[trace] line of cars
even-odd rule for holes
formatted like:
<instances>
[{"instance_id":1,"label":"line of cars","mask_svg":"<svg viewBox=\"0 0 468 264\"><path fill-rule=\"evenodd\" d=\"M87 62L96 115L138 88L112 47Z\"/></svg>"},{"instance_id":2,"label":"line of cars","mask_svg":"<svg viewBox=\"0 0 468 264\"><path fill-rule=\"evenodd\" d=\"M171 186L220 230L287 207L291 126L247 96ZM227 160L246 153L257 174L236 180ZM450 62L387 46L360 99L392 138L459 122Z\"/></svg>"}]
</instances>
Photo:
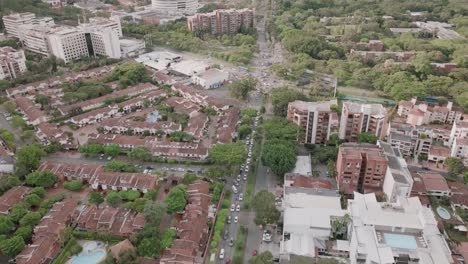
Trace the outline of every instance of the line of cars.
<instances>
[{"instance_id":1,"label":"line of cars","mask_svg":"<svg viewBox=\"0 0 468 264\"><path fill-rule=\"evenodd\" d=\"M240 166L239 173L237 177L233 182L232 187L232 193L233 191L235 201L239 201L239 203L232 203L230 209L231 215L228 216L227 221L227 225L222 239L227 240L229 236L228 228L231 223L237 224L239 220L239 216L233 214L239 213L241 209L241 205L240 202L242 202L244 198L244 193L242 192L242 188L247 179L248 174L250 169L250 165L252 160L252 156L254 141L253 137L256 132L256 127L258 124L259 118L259 114L255 118L252 134L246 137L246 143L248 150L247 157L245 163ZM221 247L218 257L220 260L224 260L225 256L225 249ZM234 237L231 236L228 243L230 247L234 246L235 241ZM224 263L229 264L231 263L231 259L227 257Z\"/></svg>"}]
</instances>

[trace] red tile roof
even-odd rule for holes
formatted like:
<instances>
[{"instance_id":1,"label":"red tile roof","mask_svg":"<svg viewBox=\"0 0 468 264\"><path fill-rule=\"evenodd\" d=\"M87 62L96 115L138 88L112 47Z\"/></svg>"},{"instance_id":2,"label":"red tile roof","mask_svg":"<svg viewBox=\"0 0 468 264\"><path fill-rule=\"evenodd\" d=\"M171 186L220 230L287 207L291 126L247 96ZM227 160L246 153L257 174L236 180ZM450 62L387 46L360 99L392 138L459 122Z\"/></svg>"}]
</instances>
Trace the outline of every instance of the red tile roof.
<instances>
[{"instance_id":1,"label":"red tile roof","mask_svg":"<svg viewBox=\"0 0 468 264\"><path fill-rule=\"evenodd\" d=\"M22 186L16 186L9 190L0 197L0 214L8 214L8 213L12 206L22 201L22 200L26 195L30 193L31 189L30 187Z\"/></svg>"},{"instance_id":2,"label":"red tile roof","mask_svg":"<svg viewBox=\"0 0 468 264\"><path fill-rule=\"evenodd\" d=\"M418 173L412 174L414 181L413 188L412 192L417 193L426 193L432 191L437 191L450 192L450 189L444 177L441 175L437 173L420 173L422 172Z\"/></svg>"},{"instance_id":3,"label":"red tile roof","mask_svg":"<svg viewBox=\"0 0 468 264\"><path fill-rule=\"evenodd\" d=\"M297 174L295 174L289 173L285 175L285 186L308 188L326 189L331 190L333 189L333 186L330 181L326 180L327 179L315 178L309 177Z\"/></svg>"}]
</instances>

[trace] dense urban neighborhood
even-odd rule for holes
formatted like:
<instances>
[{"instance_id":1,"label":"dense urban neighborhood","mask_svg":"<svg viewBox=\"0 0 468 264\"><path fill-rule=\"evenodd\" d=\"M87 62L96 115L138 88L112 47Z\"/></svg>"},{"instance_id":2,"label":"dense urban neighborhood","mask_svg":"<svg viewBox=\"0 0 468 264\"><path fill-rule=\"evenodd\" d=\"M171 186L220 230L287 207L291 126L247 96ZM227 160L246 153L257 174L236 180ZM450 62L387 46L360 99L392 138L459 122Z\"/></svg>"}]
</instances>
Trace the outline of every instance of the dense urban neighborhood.
<instances>
[{"instance_id":1,"label":"dense urban neighborhood","mask_svg":"<svg viewBox=\"0 0 468 264\"><path fill-rule=\"evenodd\" d=\"M0 263L37 264L129 264L275 264L463 264L468 262L468 4L467 0L385 0L379 1L253 0L0 0Z\"/></svg>"}]
</instances>

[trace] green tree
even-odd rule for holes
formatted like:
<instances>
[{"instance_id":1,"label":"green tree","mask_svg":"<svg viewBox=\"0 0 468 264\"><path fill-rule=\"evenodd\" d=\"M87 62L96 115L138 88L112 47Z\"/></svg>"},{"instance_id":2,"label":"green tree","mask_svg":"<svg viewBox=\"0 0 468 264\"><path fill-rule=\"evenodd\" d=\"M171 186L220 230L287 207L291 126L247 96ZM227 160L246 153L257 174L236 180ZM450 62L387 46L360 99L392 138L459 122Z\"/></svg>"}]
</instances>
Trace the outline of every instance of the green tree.
<instances>
[{"instance_id":1,"label":"green tree","mask_svg":"<svg viewBox=\"0 0 468 264\"><path fill-rule=\"evenodd\" d=\"M65 188L72 191L79 191L83 187L83 183L79 180L70 180L72 181L67 181L63 183L64 188Z\"/></svg>"},{"instance_id":2,"label":"green tree","mask_svg":"<svg viewBox=\"0 0 468 264\"><path fill-rule=\"evenodd\" d=\"M361 143L365 143L376 144L378 139L376 135L371 133L365 132L364 133L360 133L358 137L358 142Z\"/></svg>"},{"instance_id":3,"label":"green tree","mask_svg":"<svg viewBox=\"0 0 468 264\"><path fill-rule=\"evenodd\" d=\"M190 184L194 182L198 179L198 176L196 174L192 173L186 173L184 176L184 181L186 184Z\"/></svg>"},{"instance_id":4,"label":"green tree","mask_svg":"<svg viewBox=\"0 0 468 264\"><path fill-rule=\"evenodd\" d=\"M166 214L167 209L167 205L163 202L159 201L152 201L147 203L146 204L143 213L145 217L146 222L156 226L159 226L162 219Z\"/></svg>"},{"instance_id":5,"label":"green tree","mask_svg":"<svg viewBox=\"0 0 468 264\"><path fill-rule=\"evenodd\" d=\"M31 194L34 194L40 197L41 198L43 198L45 196L46 192L44 188L45 187L36 187L31 190Z\"/></svg>"},{"instance_id":6,"label":"green tree","mask_svg":"<svg viewBox=\"0 0 468 264\"><path fill-rule=\"evenodd\" d=\"M36 207L37 206L41 203L41 199L38 195L34 194L28 194L24 199L24 201L32 207Z\"/></svg>"},{"instance_id":7,"label":"green tree","mask_svg":"<svg viewBox=\"0 0 468 264\"><path fill-rule=\"evenodd\" d=\"M460 175L464 172L465 168L465 167L462 160L460 158L450 157L445 159L444 163L447 167L448 174L454 177L456 177Z\"/></svg>"},{"instance_id":8,"label":"green tree","mask_svg":"<svg viewBox=\"0 0 468 264\"><path fill-rule=\"evenodd\" d=\"M286 173L292 170L295 166L297 158L295 145L285 141L277 140L272 140L266 142L264 146L262 158L263 163L271 168L272 172L277 175L282 176Z\"/></svg>"},{"instance_id":9,"label":"green tree","mask_svg":"<svg viewBox=\"0 0 468 264\"><path fill-rule=\"evenodd\" d=\"M26 183L30 185L38 186L46 188L53 186L57 180L57 176L51 172L49 171L41 171L39 172L33 172L27 175L26 178Z\"/></svg>"},{"instance_id":10,"label":"green tree","mask_svg":"<svg viewBox=\"0 0 468 264\"><path fill-rule=\"evenodd\" d=\"M111 144L104 147L104 153L105 155L114 157L118 155L121 151L121 149L119 145L115 144Z\"/></svg>"},{"instance_id":11,"label":"green tree","mask_svg":"<svg viewBox=\"0 0 468 264\"><path fill-rule=\"evenodd\" d=\"M0 249L3 254L10 257L14 257L19 254L26 245L22 237L18 236L14 236L14 237L7 239L4 240L0 242Z\"/></svg>"},{"instance_id":12,"label":"green tree","mask_svg":"<svg viewBox=\"0 0 468 264\"><path fill-rule=\"evenodd\" d=\"M241 165L245 160L247 155L247 151L245 145L241 142L234 143L222 144L217 144L212 147L209 152L209 159L214 163L220 165L225 165L230 166Z\"/></svg>"},{"instance_id":13,"label":"green tree","mask_svg":"<svg viewBox=\"0 0 468 264\"><path fill-rule=\"evenodd\" d=\"M83 153L87 156L91 157L95 157L104 152L104 147L100 144L87 144L79 147L79 152Z\"/></svg>"},{"instance_id":14,"label":"green tree","mask_svg":"<svg viewBox=\"0 0 468 264\"><path fill-rule=\"evenodd\" d=\"M171 190L168 195L165 202L167 205L167 212L170 214L180 211L184 209L187 202L187 191L186 193L187 186L183 185L178 185Z\"/></svg>"},{"instance_id":15,"label":"green tree","mask_svg":"<svg viewBox=\"0 0 468 264\"><path fill-rule=\"evenodd\" d=\"M273 224L278 221L280 216L280 212L276 209L275 202L275 196L271 193L266 190L262 190L256 194L252 202L252 205L255 211L255 223L258 225L262 225Z\"/></svg>"},{"instance_id":16,"label":"green tree","mask_svg":"<svg viewBox=\"0 0 468 264\"><path fill-rule=\"evenodd\" d=\"M238 136L240 139L244 139L246 137L251 134L252 130L250 126L246 124L239 126L238 131Z\"/></svg>"},{"instance_id":17,"label":"green tree","mask_svg":"<svg viewBox=\"0 0 468 264\"><path fill-rule=\"evenodd\" d=\"M137 147L128 152L128 156L130 159L146 161L150 161L152 159L152 155L149 149L148 149L144 147Z\"/></svg>"},{"instance_id":18,"label":"green tree","mask_svg":"<svg viewBox=\"0 0 468 264\"><path fill-rule=\"evenodd\" d=\"M244 79L238 80L229 85L229 90L232 96L238 99L243 99L244 101L247 97L250 91L254 90L257 84L257 80L251 77L249 77Z\"/></svg>"},{"instance_id":19,"label":"green tree","mask_svg":"<svg viewBox=\"0 0 468 264\"><path fill-rule=\"evenodd\" d=\"M26 207L23 203L18 203L20 204L16 204L11 208L9 216L10 216L11 220L17 223L18 223L21 218L28 213L28 209Z\"/></svg>"},{"instance_id":20,"label":"green tree","mask_svg":"<svg viewBox=\"0 0 468 264\"><path fill-rule=\"evenodd\" d=\"M301 134L300 127L293 123L289 122L283 118L275 117L264 122L261 127L264 129L266 138L267 140L274 139L295 140L302 135Z\"/></svg>"},{"instance_id":21,"label":"green tree","mask_svg":"<svg viewBox=\"0 0 468 264\"><path fill-rule=\"evenodd\" d=\"M122 200L131 201L133 201L139 198L141 195L139 191L132 190L128 190L126 191L121 191L118 193L120 196Z\"/></svg>"},{"instance_id":22,"label":"green tree","mask_svg":"<svg viewBox=\"0 0 468 264\"><path fill-rule=\"evenodd\" d=\"M248 262L250 263L248 264L273 264L273 256L271 252L269 251L265 251L255 256L251 257Z\"/></svg>"},{"instance_id":23,"label":"green tree","mask_svg":"<svg viewBox=\"0 0 468 264\"><path fill-rule=\"evenodd\" d=\"M2 235L6 235L14 231L15 227L14 223L13 223L11 218L9 216L1 215L0 218L0 234Z\"/></svg>"},{"instance_id":24,"label":"green tree","mask_svg":"<svg viewBox=\"0 0 468 264\"><path fill-rule=\"evenodd\" d=\"M161 243L159 239L155 238L143 238L137 247L137 251L139 256L145 257L154 258L158 257L161 247Z\"/></svg>"},{"instance_id":25,"label":"green tree","mask_svg":"<svg viewBox=\"0 0 468 264\"><path fill-rule=\"evenodd\" d=\"M25 242L31 241L33 230L31 226L24 226L20 227L15 231L14 236L17 236L22 237Z\"/></svg>"},{"instance_id":26,"label":"green tree","mask_svg":"<svg viewBox=\"0 0 468 264\"><path fill-rule=\"evenodd\" d=\"M23 129L27 127L27 123L26 122L22 117L17 115L13 115L12 118L11 123L12 121L12 126L17 129Z\"/></svg>"},{"instance_id":27,"label":"green tree","mask_svg":"<svg viewBox=\"0 0 468 264\"><path fill-rule=\"evenodd\" d=\"M41 214L38 212L29 212L21 218L20 222L20 226L32 226L36 225L40 222L41 218Z\"/></svg>"},{"instance_id":28,"label":"green tree","mask_svg":"<svg viewBox=\"0 0 468 264\"><path fill-rule=\"evenodd\" d=\"M15 103L11 101L7 101L2 104L3 108L4 106L5 111L9 113L10 114L15 114L16 112L16 107L17 107Z\"/></svg>"},{"instance_id":29,"label":"green tree","mask_svg":"<svg viewBox=\"0 0 468 264\"><path fill-rule=\"evenodd\" d=\"M115 208L116 207L122 202L122 200L119 194L115 191L111 191L107 194L106 199L107 203L113 207Z\"/></svg>"},{"instance_id":30,"label":"green tree","mask_svg":"<svg viewBox=\"0 0 468 264\"><path fill-rule=\"evenodd\" d=\"M134 165L119 161L113 160L108 162L105 165L105 171L116 172L136 172L137 170L137 169Z\"/></svg>"},{"instance_id":31,"label":"green tree","mask_svg":"<svg viewBox=\"0 0 468 264\"><path fill-rule=\"evenodd\" d=\"M298 100L303 100L305 96L295 90L283 87L284 88L279 88L272 90L271 95L271 101L273 108L273 113L277 116L286 117L287 113L288 104L293 101Z\"/></svg>"},{"instance_id":32,"label":"green tree","mask_svg":"<svg viewBox=\"0 0 468 264\"><path fill-rule=\"evenodd\" d=\"M328 160L327 165L328 177L333 178L337 177L336 176L336 165L335 161L331 160Z\"/></svg>"},{"instance_id":33,"label":"green tree","mask_svg":"<svg viewBox=\"0 0 468 264\"><path fill-rule=\"evenodd\" d=\"M104 199L101 193L99 192L94 191L90 193L89 197L89 201L90 203L99 204L103 202L104 200Z\"/></svg>"},{"instance_id":34,"label":"green tree","mask_svg":"<svg viewBox=\"0 0 468 264\"><path fill-rule=\"evenodd\" d=\"M173 242L177 235L177 231L173 229L168 229L166 230L165 230L161 237L161 244L162 248L169 248L171 247Z\"/></svg>"},{"instance_id":35,"label":"green tree","mask_svg":"<svg viewBox=\"0 0 468 264\"><path fill-rule=\"evenodd\" d=\"M18 176L22 177L33 171L37 169L40 163L41 158L46 155L45 151L37 144L33 144L31 145L26 145L21 148L16 152L16 156L15 169Z\"/></svg>"},{"instance_id":36,"label":"green tree","mask_svg":"<svg viewBox=\"0 0 468 264\"><path fill-rule=\"evenodd\" d=\"M35 103L40 104L42 109L46 109L44 108L48 107L49 103L49 98L45 95L39 94L35 96Z\"/></svg>"}]
</instances>

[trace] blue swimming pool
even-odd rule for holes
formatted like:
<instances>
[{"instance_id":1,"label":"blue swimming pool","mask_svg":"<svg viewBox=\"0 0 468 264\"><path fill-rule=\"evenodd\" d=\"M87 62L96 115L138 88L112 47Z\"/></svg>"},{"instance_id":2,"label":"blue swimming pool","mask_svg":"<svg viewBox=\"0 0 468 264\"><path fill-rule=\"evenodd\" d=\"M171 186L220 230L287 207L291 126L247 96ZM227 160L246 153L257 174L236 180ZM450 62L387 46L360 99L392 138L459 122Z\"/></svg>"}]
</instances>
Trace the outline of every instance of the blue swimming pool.
<instances>
[{"instance_id":1,"label":"blue swimming pool","mask_svg":"<svg viewBox=\"0 0 468 264\"><path fill-rule=\"evenodd\" d=\"M150 113L147 115L147 122L150 123L155 123L162 118L161 114L157 111Z\"/></svg>"},{"instance_id":2,"label":"blue swimming pool","mask_svg":"<svg viewBox=\"0 0 468 264\"><path fill-rule=\"evenodd\" d=\"M73 257L69 263L72 264L95 264L99 263L105 259L106 255L106 253L104 249L99 248L102 244L101 242L93 241L88 241L90 242L86 242L83 246L83 249L81 253Z\"/></svg>"},{"instance_id":3,"label":"blue swimming pool","mask_svg":"<svg viewBox=\"0 0 468 264\"><path fill-rule=\"evenodd\" d=\"M411 250L415 249L419 246L417 246L416 238L413 236L400 234L384 233L383 235L386 244L394 248L410 249Z\"/></svg>"},{"instance_id":4,"label":"blue swimming pool","mask_svg":"<svg viewBox=\"0 0 468 264\"><path fill-rule=\"evenodd\" d=\"M441 218L445 220L449 220L451 217L451 216L447 209L444 208L439 206L436 210L438 214Z\"/></svg>"}]
</instances>

